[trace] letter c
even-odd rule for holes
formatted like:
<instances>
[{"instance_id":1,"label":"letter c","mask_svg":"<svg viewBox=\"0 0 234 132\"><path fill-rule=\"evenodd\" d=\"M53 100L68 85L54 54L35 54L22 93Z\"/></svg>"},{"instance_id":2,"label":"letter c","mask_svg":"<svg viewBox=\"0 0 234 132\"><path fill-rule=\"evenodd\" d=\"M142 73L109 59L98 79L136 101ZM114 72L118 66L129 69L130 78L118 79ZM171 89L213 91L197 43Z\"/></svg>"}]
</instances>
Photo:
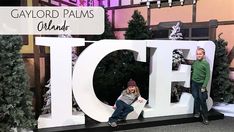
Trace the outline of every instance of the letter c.
<instances>
[{"instance_id":1,"label":"letter c","mask_svg":"<svg viewBox=\"0 0 234 132\"><path fill-rule=\"evenodd\" d=\"M119 50L129 50L134 51L135 55L137 55L137 56L136 60L144 62L146 61L146 41L140 40L102 40L97 42L96 42L89 46L86 50L82 52L77 61L74 67L73 76L73 93L76 100L79 106L85 114L86 114L93 119L98 121L101 122L107 122L109 117L110 117L113 112L114 111L112 107L101 102L96 96L93 87L93 76L96 68L98 64L105 56L114 51Z\"/></svg>"}]
</instances>

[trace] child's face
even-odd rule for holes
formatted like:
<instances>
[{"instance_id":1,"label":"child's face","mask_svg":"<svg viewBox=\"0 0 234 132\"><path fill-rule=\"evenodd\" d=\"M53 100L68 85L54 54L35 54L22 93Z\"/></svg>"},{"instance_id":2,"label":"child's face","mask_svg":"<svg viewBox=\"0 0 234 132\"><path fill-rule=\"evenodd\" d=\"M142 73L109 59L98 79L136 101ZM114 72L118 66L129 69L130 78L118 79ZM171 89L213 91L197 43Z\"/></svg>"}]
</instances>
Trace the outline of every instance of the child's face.
<instances>
[{"instance_id":1,"label":"child's face","mask_svg":"<svg viewBox=\"0 0 234 132\"><path fill-rule=\"evenodd\" d=\"M204 58L204 54L202 50L197 50L196 52L196 56L197 60L202 60Z\"/></svg>"},{"instance_id":2,"label":"child's face","mask_svg":"<svg viewBox=\"0 0 234 132\"><path fill-rule=\"evenodd\" d=\"M129 86L128 88L131 93L134 93L136 89L136 87L134 86Z\"/></svg>"}]
</instances>

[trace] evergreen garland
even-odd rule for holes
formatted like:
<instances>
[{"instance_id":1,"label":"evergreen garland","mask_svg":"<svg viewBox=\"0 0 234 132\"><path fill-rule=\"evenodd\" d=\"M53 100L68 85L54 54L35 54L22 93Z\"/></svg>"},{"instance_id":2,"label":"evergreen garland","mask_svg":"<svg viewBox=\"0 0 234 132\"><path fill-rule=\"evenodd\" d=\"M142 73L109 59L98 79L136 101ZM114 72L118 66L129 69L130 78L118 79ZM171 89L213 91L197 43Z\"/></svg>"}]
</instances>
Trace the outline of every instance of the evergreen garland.
<instances>
[{"instance_id":1,"label":"evergreen garland","mask_svg":"<svg viewBox=\"0 0 234 132\"><path fill-rule=\"evenodd\" d=\"M10 129L15 127L22 128L33 128L35 124L34 115L32 105L32 92L30 92L29 86L28 77L26 73L23 60L21 55L20 50L22 46L22 38L19 36L0 36L0 92L0 132L8 132L12 130Z\"/></svg>"},{"instance_id":2,"label":"evergreen garland","mask_svg":"<svg viewBox=\"0 0 234 132\"><path fill-rule=\"evenodd\" d=\"M226 41L220 38L219 39L215 41L216 48L215 55L214 65L213 72L212 83L211 96L215 102L222 102L233 103L234 101L234 89L229 79L229 67L227 53L226 49L227 43Z\"/></svg>"}]
</instances>

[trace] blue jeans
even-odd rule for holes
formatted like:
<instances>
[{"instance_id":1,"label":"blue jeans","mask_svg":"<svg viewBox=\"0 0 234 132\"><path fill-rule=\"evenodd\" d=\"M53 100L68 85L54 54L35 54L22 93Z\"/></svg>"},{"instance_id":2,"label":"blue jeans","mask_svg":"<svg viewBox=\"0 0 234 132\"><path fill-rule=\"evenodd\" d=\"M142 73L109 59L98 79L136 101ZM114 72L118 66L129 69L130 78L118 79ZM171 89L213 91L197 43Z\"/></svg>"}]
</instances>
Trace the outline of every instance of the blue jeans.
<instances>
[{"instance_id":1,"label":"blue jeans","mask_svg":"<svg viewBox=\"0 0 234 132\"><path fill-rule=\"evenodd\" d=\"M117 122L118 119L122 119L126 118L127 115L135 109L130 105L129 105L124 102L120 100L117 100L115 104L116 104L116 108L114 112L110 118L109 117L109 122Z\"/></svg>"},{"instance_id":2,"label":"blue jeans","mask_svg":"<svg viewBox=\"0 0 234 132\"><path fill-rule=\"evenodd\" d=\"M196 114L200 112L204 117L206 119L207 119L207 115L208 111L207 107L206 100L202 95L201 91L202 85L203 84L199 83L192 81L192 86L191 91L192 89L192 95L194 99L194 113Z\"/></svg>"}]
</instances>

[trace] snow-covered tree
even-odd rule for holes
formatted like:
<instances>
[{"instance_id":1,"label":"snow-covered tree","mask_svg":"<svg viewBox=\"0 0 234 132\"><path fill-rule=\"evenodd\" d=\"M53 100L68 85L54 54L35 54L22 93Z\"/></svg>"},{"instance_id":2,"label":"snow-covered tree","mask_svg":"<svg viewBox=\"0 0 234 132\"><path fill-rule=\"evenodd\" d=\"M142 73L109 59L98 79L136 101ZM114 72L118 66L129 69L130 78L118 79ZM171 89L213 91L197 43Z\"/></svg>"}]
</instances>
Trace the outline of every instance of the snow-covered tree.
<instances>
[{"instance_id":1,"label":"snow-covered tree","mask_svg":"<svg viewBox=\"0 0 234 132\"><path fill-rule=\"evenodd\" d=\"M180 31L180 24L178 21L177 24L173 26L172 27L171 34L169 35L169 39L172 40L176 40L183 39L183 37L181 36L183 36L181 32Z\"/></svg>"},{"instance_id":2,"label":"snow-covered tree","mask_svg":"<svg viewBox=\"0 0 234 132\"><path fill-rule=\"evenodd\" d=\"M185 63L185 60L183 55L183 51L180 49L176 49L173 51L172 64L172 69L174 70L178 70L179 67L181 63ZM172 26L172 30L170 36L169 34L169 39L172 40L178 40L183 39L182 34L180 31L180 24L179 21L176 25Z\"/></svg>"}]
</instances>

